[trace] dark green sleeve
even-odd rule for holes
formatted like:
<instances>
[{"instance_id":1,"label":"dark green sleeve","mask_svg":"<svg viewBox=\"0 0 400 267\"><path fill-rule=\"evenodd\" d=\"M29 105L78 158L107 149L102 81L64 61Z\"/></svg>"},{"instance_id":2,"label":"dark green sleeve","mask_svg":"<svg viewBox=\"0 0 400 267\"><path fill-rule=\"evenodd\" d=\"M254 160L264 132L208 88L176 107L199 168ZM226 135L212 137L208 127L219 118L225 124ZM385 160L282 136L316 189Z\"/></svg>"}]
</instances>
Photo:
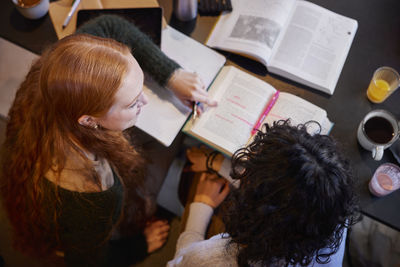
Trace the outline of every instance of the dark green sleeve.
<instances>
[{"instance_id":1,"label":"dark green sleeve","mask_svg":"<svg viewBox=\"0 0 400 267\"><path fill-rule=\"evenodd\" d=\"M112 15L103 15L92 20L85 24L77 30L77 33L84 33L107 38L111 38L126 45L131 48L132 53L135 58L144 71L150 74L160 85L165 86L173 72L180 67L176 62L169 58L154 44L150 38L130 22L120 17Z\"/></svg>"},{"instance_id":2,"label":"dark green sleeve","mask_svg":"<svg viewBox=\"0 0 400 267\"><path fill-rule=\"evenodd\" d=\"M137 234L137 235L127 238L116 240L111 240L109 243L110 250L109 251L108 266L129 266L143 260L148 254L147 251L147 243L144 234Z\"/></svg>"}]
</instances>

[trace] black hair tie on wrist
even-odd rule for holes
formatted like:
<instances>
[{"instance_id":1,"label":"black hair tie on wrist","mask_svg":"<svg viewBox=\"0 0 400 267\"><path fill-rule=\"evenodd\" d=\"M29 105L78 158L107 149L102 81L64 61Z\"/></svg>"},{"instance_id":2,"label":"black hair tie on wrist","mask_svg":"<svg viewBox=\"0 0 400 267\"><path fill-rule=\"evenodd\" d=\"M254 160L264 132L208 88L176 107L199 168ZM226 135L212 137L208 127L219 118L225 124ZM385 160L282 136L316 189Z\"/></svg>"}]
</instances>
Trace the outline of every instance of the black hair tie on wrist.
<instances>
[{"instance_id":1,"label":"black hair tie on wrist","mask_svg":"<svg viewBox=\"0 0 400 267\"><path fill-rule=\"evenodd\" d=\"M219 153L218 151L213 151L207 155L206 164L206 168L209 173L213 173L219 176L220 176L217 171L212 168L214 160Z\"/></svg>"}]
</instances>

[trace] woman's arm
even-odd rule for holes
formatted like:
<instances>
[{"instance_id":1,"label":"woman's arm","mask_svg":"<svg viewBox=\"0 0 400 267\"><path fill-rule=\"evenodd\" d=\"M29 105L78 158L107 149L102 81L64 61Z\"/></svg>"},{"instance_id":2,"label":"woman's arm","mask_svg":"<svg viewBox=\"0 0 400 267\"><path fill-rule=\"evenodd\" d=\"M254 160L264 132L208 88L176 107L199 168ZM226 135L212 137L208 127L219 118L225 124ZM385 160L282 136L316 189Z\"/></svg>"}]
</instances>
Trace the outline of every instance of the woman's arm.
<instances>
[{"instance_id":1,"label":"woman's arm","mask_svg":"<svg viewBox=\"0 0 400 267\"><path fill-rule=\"evenodd\" d=\"M207 171L207 158L214 151L204 146L199 147L192 147L187 149L186 153L188 160L192 163L191 170L197 172L202 172ZM237 187L241 184L239 180L234 180L230 177L231 163L230 159L225 157L221 153L217 153L217 154L209 164L213 170L217 172L221 176L228 180L233 186Z\"/></svg>"},{"instance_id":2,"label":"woman's arm","mask_svg":"<svg viewBox=\"0 0 400 267\"><path fill-rule=\"evenodd\" d=\"M204 240L205 233L214 209L219 206L221 202L225 199L229 192L229 185L226 180L219 178L214 175L203 173L197 186L194 202L190 206L189 214L185 228L185 230L179 237L177 244L175 257L178 257L185 248L191 244Z\"/></svg>"},{"instance_id":3,"label":"woman's arm","mask_svg":"<svg viewBox=\"0 0 400 267\"><path fill-rule=\"evenodd\" d=\"M211 106L215 106L216 102L209 99L203 83L197 74L181 69L180 65L165 55L153 42L150 38L130 22L121 17L113 15L102 15L88 22L78 29L76 33L84 33L107 38L111 38L130 47L133 55L143 70L151 75L153 79L161 85L170 89L181 100L184 105L191 107L193 101L201 102Z\"/></svg>"},{"instance_id":4,"label":"woman's arm","mask_svg":"<svg viewBox=\"0 0 400 267\"><path fill-rule=\"evenodd\" d=\"M102 241L95 237L90 233L83 233L78 238L80 239L73 240L69 239L64 251L64 258L67 266L127 266L143 260L148 255L147 250L147 245L145 237L143 234L138 234L129 238L107 241L103 240L107 238L106 235ZM83 236L92 236L88 238Z\"/></svg>"},{"instance_id":5,"label":"woman's arm","mask_svg":"<svg viewBox=\"0 0 400 267\"><path fill-rule=\"evenodd\" d=\"M131 50L135 58L144 71L150 74L160 85L165 86L167 85L169 79L175 70L181 67L177 63L166 56L152 41L149 37L128 21L118 16L110 15L104 15L96 18L83 25L77 31L77 33L85 33L106 38L111 38L128 46Z\"/></svg>"}]
</instances>

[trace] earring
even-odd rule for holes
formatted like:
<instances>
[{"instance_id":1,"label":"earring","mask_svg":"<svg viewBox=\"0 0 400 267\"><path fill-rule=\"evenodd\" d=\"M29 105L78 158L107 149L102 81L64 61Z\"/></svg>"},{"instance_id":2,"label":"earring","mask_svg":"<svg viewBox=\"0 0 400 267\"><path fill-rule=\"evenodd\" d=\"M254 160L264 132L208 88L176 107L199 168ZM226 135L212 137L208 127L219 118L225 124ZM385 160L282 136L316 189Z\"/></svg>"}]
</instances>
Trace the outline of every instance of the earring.
<instances>
[{"instance_id":1,"label":"earring","mask_svg":"<svg viewBox=\"0 0 400 267\"><path fill-rule=\"evenodd\" d=\"M95 126L93 128L97 130L98 128L98 124L95 124Z\"/></svg>"}]
</instances>

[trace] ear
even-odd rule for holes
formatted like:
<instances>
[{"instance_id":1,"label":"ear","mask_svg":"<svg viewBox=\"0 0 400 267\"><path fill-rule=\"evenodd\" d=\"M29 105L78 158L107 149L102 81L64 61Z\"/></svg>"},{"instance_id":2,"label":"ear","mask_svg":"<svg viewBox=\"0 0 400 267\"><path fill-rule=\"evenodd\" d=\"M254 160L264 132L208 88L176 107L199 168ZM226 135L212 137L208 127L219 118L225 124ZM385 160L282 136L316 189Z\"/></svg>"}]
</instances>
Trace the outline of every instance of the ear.
<instances>
[{"instance_id":1,"label":"ear","mask_svg":"<svg viewBox=\"0 0 400 267\"><path fill-rule=\"evenodd\" d=\"M89 115L81 115L83 116L79 117L78 122L80 125L91 128L97 128L98 125L94 117L93 117Z\"/></svg>"}]
</instances>

